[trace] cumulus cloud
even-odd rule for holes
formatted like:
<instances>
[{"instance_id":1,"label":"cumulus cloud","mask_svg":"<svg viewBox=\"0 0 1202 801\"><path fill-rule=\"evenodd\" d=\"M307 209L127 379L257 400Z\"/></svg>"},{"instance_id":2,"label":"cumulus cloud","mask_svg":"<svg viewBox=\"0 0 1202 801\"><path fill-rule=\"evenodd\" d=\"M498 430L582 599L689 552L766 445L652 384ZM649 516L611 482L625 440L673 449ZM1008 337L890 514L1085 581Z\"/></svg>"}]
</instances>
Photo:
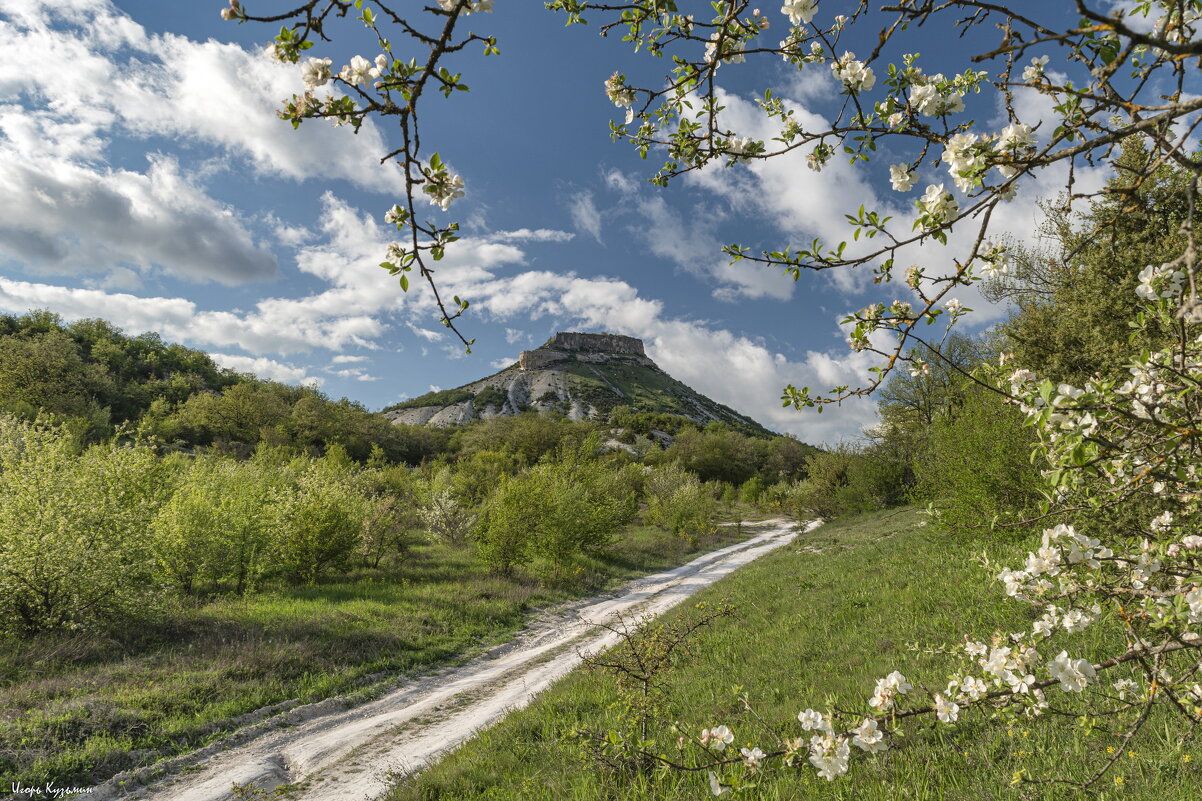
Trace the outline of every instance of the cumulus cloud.
<instances>
[{"instance_id":1,"label":"cumulus cloud","mask_svg":"<svg viewBox=\"0 0 1202 801\"><path fill-rule=\"evenodd\" d=\"M72 127L79 142L94 144L77 150L80 156L96 156L94 145L113 129L134 137L158 135L205 141L246 160L259 172L296 179L323 177L346 179L374 191L393 193L403 190L403 180L396 166L380 166L378 158L390 149L376 124L369 121L356 136L349 129L309 123L294 131L279 121L275 113L281 99L304 90L298 66L279 63L239 46L215 41L198 42L175 34L150 34L107 0L73 0L66 6L59 0L0 0L0 41L0 97L21 98L45 120ZM56 63L54 71L29 69L29 64Z\"/></svg>"},{"instance_id":2,"label":"cumulus cloud","mask_svg":"<svg viewBox=\"0 0 1202 801\"><path fill-rule=\"evenodd\" d=\"M17 261L36 272L57 274L90 272L104 266L117 269L132 266L144 272L158 265L177 278L192 281L213 280L229 285L274 276L278 268L274 255L257 244L231 210L215 202L183 175L173 158L153 157L147 173L108 169L101 170L19 151L0 139L0 255Z\"/></svg>"},{"instance_id":3,"label":"cumulus cloud","mask_svg":"<svg viewBox=\"0 0 1202 801\"><path fill-rule=\"evenodd\" d=\"M302 384L309 386L320 386L323 382L320 377L310 376L305 368L262 357L252 357L221 353L210 353L211 357L219 366L243 373L250 373L261 378L286 383Z\"/></svg>"}]
</instances>

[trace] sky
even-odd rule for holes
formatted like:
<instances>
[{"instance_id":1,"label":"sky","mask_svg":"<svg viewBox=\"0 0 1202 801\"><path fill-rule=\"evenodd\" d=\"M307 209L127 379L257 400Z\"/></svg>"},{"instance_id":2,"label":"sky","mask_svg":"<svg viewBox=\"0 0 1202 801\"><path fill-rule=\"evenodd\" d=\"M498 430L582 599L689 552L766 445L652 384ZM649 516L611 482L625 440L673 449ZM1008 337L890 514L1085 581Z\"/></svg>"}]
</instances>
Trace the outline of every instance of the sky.
<instances>
[{"instance_id":1,"label":"sky","mask_svg":"<svg viewBox=\"0 0 1202 801\"><path fill-rule=\"evenodd\" d=\"M471 29L497 37L501 56L466 55L454 65L472 91L430 101L423 111L423 140L465 178L466 195L436 219L461 221L463 235L439 265L439 282L473 303L460 328L477 341L470 356L440 324L428 292L416 286L406 295L379 266L392 233L381 218L404 189L397 170L378 161L398 140L386 122L370 122L357 133L312 120L296 131L275 116L281 100L303 89L299 66L279 64L261 54L272 28L221 21L217 0L0 0L0 313L46 308L69 320L103 316L131 334L150 331L211 353L222 366L360 401L371 409L487 376L558 331L606 331L641 337L651 357L675 378L781 432L818 444L856 437L876 418L872 400L857 400L819 414L781 408L781 390L787 383L819 389L864 383L872 360L849 350L837 320L870 302L906 297L904 286L876 287L856 273L806 274L799 281L748 263L730 264L719 248L733 241L757 249L844 238L843 215L865 202L906 218L926 182L949 183L945 174L924 175L912 197L891 192L886 158L864 169L838 160L819 174L806 169L803 154L696 174L660 189L647 182L659 163L610 140L609 121L621 115L605 97L602 83L615 69L654 85L664 66L589 26L567 27L538 3L497 0L495 12L470 17ZM842 99L828 69L790 70L780 61L724 65L719 74L726 124L757 139L774 135L752 99L768 87L814 122L832 114ZM998 228L1027 239L1039 225L1037 198L1052 196L1065 177L1053 169L1029 181L999 216ZM946 31L916 33L934 54L926 71L963 69L966 52ZM341 63L375 52L348 26L345 36L308 52ZM1005 313L965 287L970 330L990 325ZM1050 113L1034 96L1018 99L1032 125ZM246 0L255 14L283 10L284 0ZM787 21L771 2L764 12L784 31ZM923 251L914 260L946 261L948 253ZM998 111L983 100L976 116L986 122ZM1082 173L1079 185L1101 181L1101 174Z\"/></svg>"}]
</instances>

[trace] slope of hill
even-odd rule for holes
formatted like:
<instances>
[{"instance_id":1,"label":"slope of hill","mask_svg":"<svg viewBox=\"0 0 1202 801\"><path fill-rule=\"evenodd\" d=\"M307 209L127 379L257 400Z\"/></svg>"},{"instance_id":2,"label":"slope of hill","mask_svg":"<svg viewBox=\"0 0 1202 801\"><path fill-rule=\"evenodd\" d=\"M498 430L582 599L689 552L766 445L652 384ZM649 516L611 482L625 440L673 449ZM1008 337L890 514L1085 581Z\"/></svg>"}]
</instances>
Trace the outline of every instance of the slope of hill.
<instances>
[{"instance_id":1,"label":"slope of hill","mask_svg":"<svg viewBox=\"0 0 1202 801\"><path fill-rule=\"evenodd\" d=\"M629 406L636 412L663 413L684 417L703 425L717 420L749 434L766 435L772 433L754 420L707 397L668 375L646 356L641 339L610 334L558 333L540 348L522 353L519 362L483 379L453 389L430 393L384 409L385 416L397 423L443 427L529 411L560 411L572 419L605 419L616 406Z\"/></svg>"}]
</instances>

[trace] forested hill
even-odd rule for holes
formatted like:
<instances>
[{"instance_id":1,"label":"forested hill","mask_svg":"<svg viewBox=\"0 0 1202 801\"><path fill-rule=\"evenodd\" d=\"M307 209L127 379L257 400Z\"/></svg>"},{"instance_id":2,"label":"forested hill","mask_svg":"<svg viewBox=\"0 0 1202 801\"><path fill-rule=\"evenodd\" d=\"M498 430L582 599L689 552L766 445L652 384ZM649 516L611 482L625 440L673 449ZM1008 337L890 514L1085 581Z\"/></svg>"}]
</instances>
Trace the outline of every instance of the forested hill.
<instances>
[{"instance_id":1,"label":"forested hill","mask_svg":"<svg viewBox=\"0 0 1202 801\"><path fill-rule=\"evenodd\" d=\"M177 448L211 447L244 454L263 443L323 452L331 444L338 443L357 461L367 460L375 448L389 461L420 462L447 439L439 433L398 427L352 400L332 401L315 389L285 385L218 367L206 352L163 341L157 333L129 336L105 320L89 319L66 324L57 316L43 310L20 316L0 315L0 410L28 420L43 414L65 422L84 440L104 439L122 428Z\"/></svg>"}]
</instances>

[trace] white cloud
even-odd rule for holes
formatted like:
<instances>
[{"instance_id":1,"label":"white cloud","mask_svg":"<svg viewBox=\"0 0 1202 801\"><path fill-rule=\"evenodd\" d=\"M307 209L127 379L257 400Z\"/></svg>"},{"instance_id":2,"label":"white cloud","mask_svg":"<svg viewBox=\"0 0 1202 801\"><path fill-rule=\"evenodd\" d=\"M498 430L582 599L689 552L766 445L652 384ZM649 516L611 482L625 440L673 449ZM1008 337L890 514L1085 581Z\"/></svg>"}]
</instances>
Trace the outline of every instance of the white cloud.
<instances>
[{"instance_id":1,"label":"white cloud","mask_svg":"<svg viewBox=\"0 0 1202 801\"><path fill-rule=\"evenodd\" d=\"M348 364L361 363L369 361L369 358L365 356L343 355L337 355L332 358L331 362L334 364Z\"/></svg>"},{"instance_id":2,"label":"white cloud","mask_svg":"<svg viewBox=\"0 0 1202 801\"><path fill-rule=\"evenodd\" d=\"M396 194L404 188L396 165L379 165L379 157L390 150L378 127L370 120L358 132L309 121L295 132L275 116L281 99L304 90L299 66L278 63L234 44L199 42L173 34L151 35L107 0L74 0L67 13L59 0L3 0L0 4L0 38L0 97L25 97L41 118L74 128L80 158L95 157L96 144L113 129L134 137L157 135L199 140L224 148L229 154L244 158L260 173L298 179L321 177L346 179L373 191ZM29 69L30 64L55 63L55 70Z\"/></svg>"},{"instance_id":3,"label":"white cloud","mask_svg":"<svg viewBox=\"0 0 1202 801\"><path fill-rule=\"evenodd\" d=\"M519 360L516 358L499 358L489 363L490 367L499 370L509 367Z\"/></svg>"},{"instance_id":4,"label":"white cloud","mask_svg":"<svg viewBox=\"0 0 1202 801\"><path fill-rule=\"evenodd\" d=\"M64 274L132 266L143 271L159 265L175 277L191 281L213 280L229 285L274 276L278 268L275 257L256 243L231 210L215 202L183 175L174 159L154 156L146 174L110 169L100 171L66 161L19 152L8 143L0 139L0 255L21 262L34 272Z\"/></svg>"},{"instance_id":5,"label":"white cloud","mask_svg":"<svg viewBox=\"0 0 1202 801\"><path fill-rule=\"evenodd\" d=\"M521 242L525 241L540 242L568 242L575 238L575 233L551 229L536 229L522 228L512 231L499 231L488 234L489 239L496 242Z\"/></svg>"},{"instance_id":6,"label":"white cloud","mask_svg":"<svg viewBox=\"0 0 1202 801\"><path fill-rule=\"evenodd\" d=\"M309 375L306 368L299 367L262 357L251 357L221 353L210 353L213 360L220 366L239 372L253 374L261 378L286 383L304 384L310 386L321 386L322 378Z\"/></svg>"},{"instance_id":7,"label":"white cloud","mask_svg":"<svg viewBox=\"0 0 1202 801\"><path fill-rule=\"evenodd\" d=\"M602 224L600 213L596 206L592 193L586 191L577 193L569 200L569 209L573 223L579 230L589 234L598 244L602 242L601 228Z\"/></svg>"}]
</instances>

